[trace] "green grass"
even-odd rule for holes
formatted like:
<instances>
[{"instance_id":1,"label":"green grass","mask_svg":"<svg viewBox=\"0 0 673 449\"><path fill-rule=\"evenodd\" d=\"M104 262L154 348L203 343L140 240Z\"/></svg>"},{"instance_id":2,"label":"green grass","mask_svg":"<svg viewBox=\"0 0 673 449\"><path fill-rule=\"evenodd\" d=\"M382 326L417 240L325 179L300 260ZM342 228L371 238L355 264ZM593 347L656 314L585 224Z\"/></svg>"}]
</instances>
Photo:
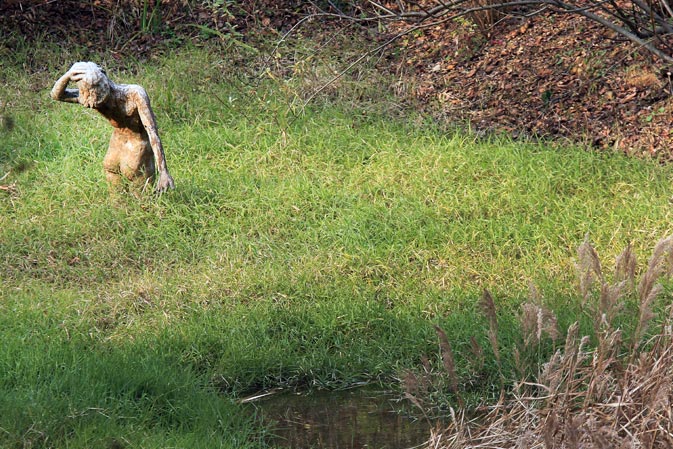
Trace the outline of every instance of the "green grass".
<instances>
[{"instance_id":1,"label":"green grass","mask_svg":"<svg viewBox=\"0 0 673 449\"><path fill-rule=\"evenodd\" d=\"M445 133L413 115L400 118L383 114L392 102L373 85L357 85L364 109L344 100L353 86L342 84L343 96L315 104L293 119L287 112L294 84L237 80L223 55L191 48L125 71L110 70L113 81L144 84L150 94L177 189L163 196L109 195L101 166L110 130L102 118L81 107L49 100L51 83L69 63L53 60L45 71L21 72L22 56L4 56L0 96L16 126L0 135L0 176L10 172L2 183L15 185L15 193L0 191L0 413L0 446L5 447L236 447L261 446L259 432L232 399L248 393L280 385L333 387L374 380L392 382L404 369L418 367L424 355L439 364L434 323L443 326L453 343L460 370L468 364L469 336L485 341L486 322L477 305L482 289L493 291L501 316L501 341L507 372L514 370L508 350L519 337L515 314L533 281L565 325L578 318L574 252L588 232L605 261L612 260L631 241L642 261L656 242L671 230L672 169L645 161L563 147ZM487 363L480 391L498 379L494 363Z\"/></svg>"}]
</instances>

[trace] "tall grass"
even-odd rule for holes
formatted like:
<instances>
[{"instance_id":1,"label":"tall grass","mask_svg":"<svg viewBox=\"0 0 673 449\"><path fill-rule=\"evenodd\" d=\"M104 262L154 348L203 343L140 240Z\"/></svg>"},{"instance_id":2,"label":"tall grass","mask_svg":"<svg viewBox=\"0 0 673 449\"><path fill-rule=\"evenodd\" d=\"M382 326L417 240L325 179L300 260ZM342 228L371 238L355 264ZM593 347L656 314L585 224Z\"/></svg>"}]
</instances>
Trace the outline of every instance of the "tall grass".
<instances>
[{"instance_id":1,"label":"tall grass","mask_svg":"<svg viewBox=\"0 0 673 449\"><path fill-rule=\"evenodd\" d=\"M390 382L426 363L431 371L442 365L433 324L441 327L453 351L456 376L469 375L469 384L453 387L498 395L500 379L511 377L518 367L510 350L520 336L516 315L533 281L544 299L559 310L559 326L568 325L582 309L574 283L575 249L587 233L608 259L628 244L641 254L670 229L671 169L617 155L496 138L482 140L468 134L446 133L412 114L393 118L383 113L394 109L380 86L344 80L329 97L302 110L294 109L292 93L304 88L305 79L279 81L239 78L224 54L192 47L144 65L107 63L113 81L142 83L150 94L177 189L163 196L109 195L100 166L110 131L108 123L89 110L47 99L51 83L68 65L59 59L44 71L23 71L20 53L6 63L13 74L2 78L1 94L15 125L0 137L0 176L8 190L0 190L0 315L3 344L0 353L0 445L11 447L90 447L100 441L134 447L237 447L262 444L232 399L247 392L278 386L333 387L374 380ZM500 365L490 356L479 302L485 289L496 301ZM473 335L484 350L484 363L478 366L471 354ZM355 88L364 108L346 99Z\"/></svg>"}]
</instances>

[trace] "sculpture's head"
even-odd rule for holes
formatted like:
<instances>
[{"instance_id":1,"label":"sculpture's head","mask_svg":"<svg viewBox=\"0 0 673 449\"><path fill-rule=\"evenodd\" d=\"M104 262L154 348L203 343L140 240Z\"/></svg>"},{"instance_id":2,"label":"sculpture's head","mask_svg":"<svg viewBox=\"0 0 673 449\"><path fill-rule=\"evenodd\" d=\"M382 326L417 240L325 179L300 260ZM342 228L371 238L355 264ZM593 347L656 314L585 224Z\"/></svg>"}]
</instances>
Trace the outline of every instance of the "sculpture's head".
<instances>
[{"instance_id":1,"label":"sculpture's head","mask_svg":"<svg viewBox=\"0 0 673 449\"><path fill-rule=\"evenodd\" d=\"M79 62L73 65L73 67L83 72L83 76L77 83L79 91L78 99L79 103L90 108L94 108L100 106L109 96L111 88L111 84L104 70L96 64L91 62Z\"/></svg>"}]
</instances>

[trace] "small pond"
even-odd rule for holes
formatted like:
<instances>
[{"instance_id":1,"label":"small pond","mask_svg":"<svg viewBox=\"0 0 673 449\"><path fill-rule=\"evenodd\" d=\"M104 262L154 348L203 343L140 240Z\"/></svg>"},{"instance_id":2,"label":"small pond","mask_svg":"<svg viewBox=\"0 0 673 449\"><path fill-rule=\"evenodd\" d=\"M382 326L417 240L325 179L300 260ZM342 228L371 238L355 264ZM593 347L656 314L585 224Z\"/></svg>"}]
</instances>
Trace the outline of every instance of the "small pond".
<instances>
[{"instance_id":1,"label":"small pond","mask_svg":"<svg viewBox=\"0 0 673 449\"><path fill-rule=\"evenodd\" d=\"M299 449L406 449L421 446L429 439L433 425L426 420L418 417L418 410L414 410L408 400L401 399L397 394L369 387L335 391L315 391L300 394L285 392L281 392L250 400L244 400L266 425L270 425L273 430L269 441L273 447Z\"/></svg>"}]
</instances>

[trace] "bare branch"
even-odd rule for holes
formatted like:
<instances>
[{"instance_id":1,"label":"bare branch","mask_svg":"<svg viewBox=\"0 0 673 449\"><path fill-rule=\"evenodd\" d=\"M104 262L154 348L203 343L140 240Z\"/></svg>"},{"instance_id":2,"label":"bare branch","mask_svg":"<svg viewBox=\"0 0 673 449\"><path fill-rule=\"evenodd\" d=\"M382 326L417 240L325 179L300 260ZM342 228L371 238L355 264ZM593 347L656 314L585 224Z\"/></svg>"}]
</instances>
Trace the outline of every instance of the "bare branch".
<instances>
[{"instance_id":1,"label":"bare branch","mask_svg":"<svg viewBox=\"0 0 673 449\"><path fill-rule=\"evenodd\" d=\"M673 63L673 57L663 52L647 41L639 37L635 34L613 22L599 15L587 10L576 10L571 6L559 0L554 0L554 3L561 8L560 12L571 12L579 14L602 25L615 32L625 37L631 41L639 45L668 63Z\"/></svg>"},{"instance_id":2,"label":"bare branch","mask_svg":"<svg viewBox=\"0 0 673 449\"><path fill-rule=\"evenodd\" d=\"M673 9L672 11L670 4L669 6L668 0L660 0L660 1L664 8L668 13L672 18L673 16Z\"/></svg>"},{"instance_id":3,"label":"bare branch","mask_svg":"<svg viewBox=\"0 0 673 449\"><path fill-rule=\"evenodd\" d=\"M467 0L436 0L434 5L427 6L415 0L396 0L395 7L377 0L367 0L373 9L368 16L351 16L340 13L322 12L311 17L342 19L364 23L378 21L404 21L414 24L409 30L388 40L384 45L388 45L409 32L436 25L461 17L481 12L500 11L519 16L528 17L549 9L553 5L555 13L577 14L595 22L620 35L668 63L673 63L673 56L659 48L668 46L663 36L673 36L673 24L661 14L664 11L673 18L673 10L667 0L660 0L660 7L653 2L641 0L627 0L628 9L624 9L621 3L611 0L590 0L586 2L577 0L550 0L504 1L482 4ZM382 50L382 46L378 47L364 55L362 59ZM522 7L533 7L535 11L513 11ZM493 25L497 19L487 16L491 20L489 27ZM651 38L658 38L658 47Z\"/></svg>"},{"instance_id":4,"label":"bare branch","mask_svg":"<svg viewBox=\"0 0 673 449\"><path fill-rule=\"evenodd\" d=\"M394 15L397 13L395 13L389 9L382 5L377 2L373 1L374 0L369 0L369 3L375 7L376 8L380 9L386 13L387 14Z\"/></svg>"}]
</instances>

